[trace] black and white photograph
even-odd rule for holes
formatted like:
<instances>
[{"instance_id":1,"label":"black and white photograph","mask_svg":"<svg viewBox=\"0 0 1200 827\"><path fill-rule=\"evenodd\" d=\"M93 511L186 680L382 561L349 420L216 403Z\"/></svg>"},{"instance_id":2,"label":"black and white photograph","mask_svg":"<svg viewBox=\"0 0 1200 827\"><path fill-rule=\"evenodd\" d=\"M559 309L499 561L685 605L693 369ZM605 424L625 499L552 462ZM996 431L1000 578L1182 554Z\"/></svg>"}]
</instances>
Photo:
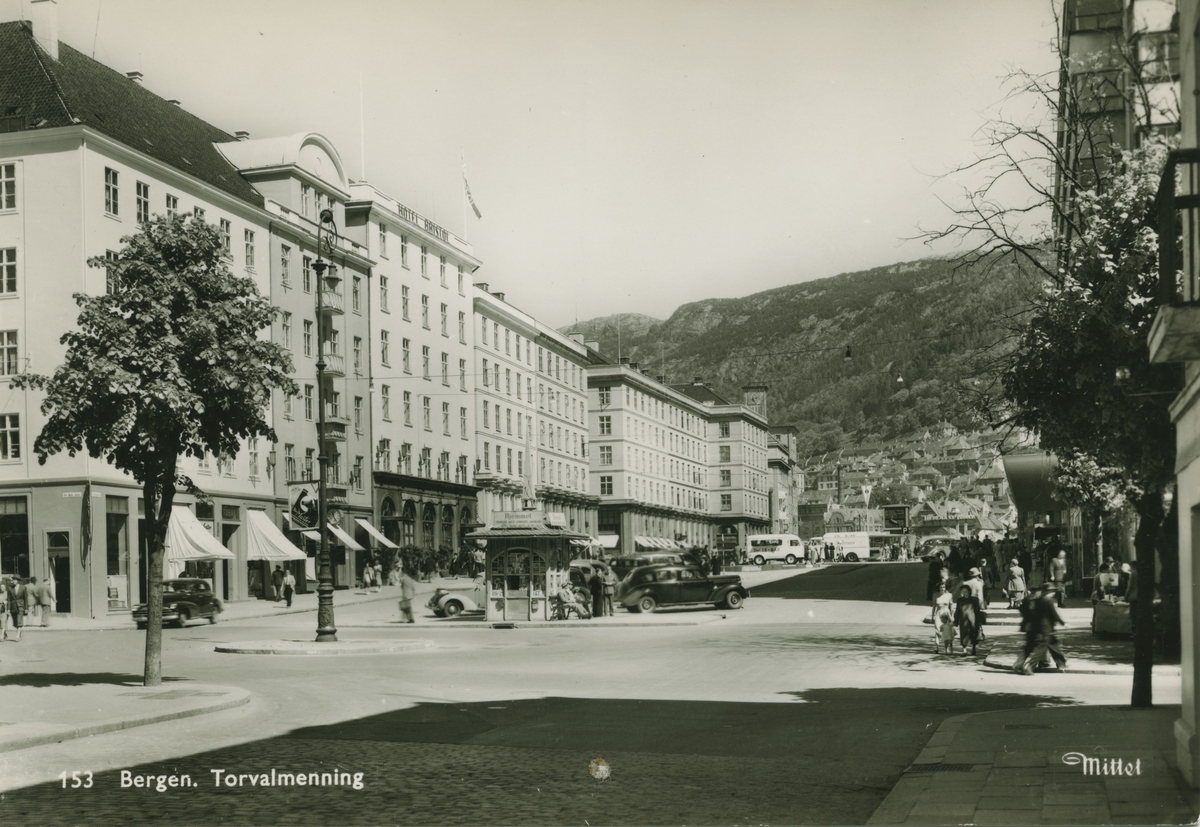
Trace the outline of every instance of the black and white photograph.
<instances>
[{"instance_id":1,"label":"black and white photograph","mask_svg":"<svg viewBox=\"0 0 1200 827\"><path fill-rule=\"evenodd\" d=\"M5 827L570 826L1196 824L1200 798L1200 0L0 0L0 823Z\"/></svg>"}]
</instances>

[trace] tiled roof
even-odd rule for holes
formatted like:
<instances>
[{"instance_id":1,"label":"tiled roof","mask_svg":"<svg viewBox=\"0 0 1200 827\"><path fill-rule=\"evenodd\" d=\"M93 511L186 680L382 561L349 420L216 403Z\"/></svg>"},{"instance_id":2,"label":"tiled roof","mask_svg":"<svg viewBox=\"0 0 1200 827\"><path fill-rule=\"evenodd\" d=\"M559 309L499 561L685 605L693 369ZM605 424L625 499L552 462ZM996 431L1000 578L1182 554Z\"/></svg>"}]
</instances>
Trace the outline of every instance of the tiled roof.
<instances>
[{"instance_id":1,"label":"tiled roof","mask_svg":"<svg viewBox=\"0 0 1200 827\"><path fill-rule=\"evenodd\" d=\"M141 84L96 61L60 41L58 62L50 58L36 43L26 23L0 23L0 118L23 118L24 129L49 128L83 124L233 196L260 207L264 199L222 156L213 143L234 141L236 137L204 121L144 88Z\"/></svg>"},{"instance_id":2,"label":"tiled roof","mask_svg":"<svg viewBox=\"0 0 1200 827\"><path fill-rule=\"evenodd\" d=\"M701 403L711 402L715 405L726 405L731 404L728 400L718 394L711 388L705 385L701 385L690 383L686 384L670 385L671 388Z\"/></svg>"}]
</instances>

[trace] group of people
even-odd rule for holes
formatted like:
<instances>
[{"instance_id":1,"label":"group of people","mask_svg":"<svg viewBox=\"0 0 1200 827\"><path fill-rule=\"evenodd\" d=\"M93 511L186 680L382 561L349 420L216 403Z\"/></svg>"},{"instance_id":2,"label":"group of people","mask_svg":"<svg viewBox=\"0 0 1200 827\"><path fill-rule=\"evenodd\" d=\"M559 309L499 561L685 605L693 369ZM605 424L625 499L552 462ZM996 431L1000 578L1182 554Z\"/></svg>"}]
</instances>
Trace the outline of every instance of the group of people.
<instances>
[{"instance_id":1,"label":"group of people","mask_svg":"<svg viewBox=\"0 0 1200 827\"><path fill-rule=\"evenodd\" d=\"M50 626L50 618L54 605L54 596L52 586L45 580L39 582L38 577L20 578L13 576L2 576L0 580L0 640L8 640L11 632L15 641L20 641L23 627L29 625L26 618L38 618L42 627Z\"/></svg>"},{"instance_id":2,"label":"group of people","mask_svg":"<svg viewBox=\"0 0 1200 827\"><path fill-rule=\"evenodd\" d=\"M573 613L584 620L593 617L612 616L615 612L614 601L618 579L614 571L608 566L594 566L590 575L583 575L583 583L573 583L570 579L566 580L556 594L555 619L566 619Z\"/></svg>"},{"instance_id":3,"label":"group of people","mask_svg":"<svg viewBox=\"0 0 1200 827\"><path fill-rule=\"evenodd\" d=\"M987 593L981 568L972 566L952 588L948 568L934 568L941 560L935 556L935 561L931 566L931 593L936 592L933 597L932 616L936 653L953 654L953 643L957 634L963 653L970 646L972 655L976 654L978 643L986 637L981 627L986 623ZM936 584L933 580L934 570L937 574Z\"/></svg>"},{"instance_id":4,"label":"group of people","mask_svg":"<svg viewBox=\"0 0 1200 827\"><path fill-rule=\"evenodd\" d=\"M275 603L285 599L287 607L291 607L296 588L296 578L290 570L284 571L278 563L272 573L272 581Z\"/></svg>"}]
</instances>

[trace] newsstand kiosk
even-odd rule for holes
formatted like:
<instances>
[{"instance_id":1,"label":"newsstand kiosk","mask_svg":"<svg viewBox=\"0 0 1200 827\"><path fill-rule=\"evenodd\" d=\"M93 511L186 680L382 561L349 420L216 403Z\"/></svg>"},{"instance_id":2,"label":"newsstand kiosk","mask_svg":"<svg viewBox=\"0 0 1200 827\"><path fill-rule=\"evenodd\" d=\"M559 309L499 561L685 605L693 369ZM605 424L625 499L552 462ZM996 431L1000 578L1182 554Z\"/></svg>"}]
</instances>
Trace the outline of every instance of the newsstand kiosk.
<instances>
[{"instance_id":1,"label":"newsstand kiosk","mask_svg":"<svg viewBox=\"0 0 1200 827\"><path fill-rule=\"evenodd\" d=\"M550 597L569 582L569 565L581 541L590 541L590 536L566 529L564 515L538 511L496 512L492 526L469 532L464 539L486 542L486 622L550 620L552 612Z\"/></svg>"}]
</instances>

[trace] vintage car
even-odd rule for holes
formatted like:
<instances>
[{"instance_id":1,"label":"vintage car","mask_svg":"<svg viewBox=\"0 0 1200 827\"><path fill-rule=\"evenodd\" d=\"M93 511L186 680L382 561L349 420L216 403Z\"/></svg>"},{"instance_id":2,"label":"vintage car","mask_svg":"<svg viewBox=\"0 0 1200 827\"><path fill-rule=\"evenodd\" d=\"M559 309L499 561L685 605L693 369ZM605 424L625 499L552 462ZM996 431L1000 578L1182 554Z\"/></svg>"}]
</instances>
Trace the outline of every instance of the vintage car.
<instances>
[{"instance_id":1,"label":"vintage car","mask_svg":"<svg viewBox=\"0 0 1200 827\"><path fill-rule=\"evenodd\" d=\"M570 562L570 567L583 575L585 581L590 579L593 573L599 573L601 577L605 576L606 572L610 570L610 566L600 561L587 559L577 559Z\"/></svg>"},{"instance_id":2,"label":"vintage car","mask_svg":"<svg viewBox=\"0 0 1200 827\"><path fill-rule=\"evenodd\" d=\"M650 565L667 563L674 564L684 564L684 559L681 554L666 552L645 552L633 555L613 557L609 559L608 564L616 574L618 580L624 580L631 572L637 568Z\"/></svg>"},{"instance_id":3,"label":"vintage car","mask_svg":"<svg viewBox=\"0 0 1200 827\"><path fill-rule=\"evenodd\" d=\"M425 606L430 609L439 617L455 617L464 612L481 612L485 610L487 592L484 577L481 573L471 581L449 589L440 587L435 590Z\"/></svg>"},{"instance_id":4,"label":"vintage car","mask_svg":"<svg viewBox=\"0 0 1200 827\"><path fill-rule=\"evenodd\" d=\"M694 604L711 604L733 609L739 609L750 592L742 585L740 576L735 574L706 576L698 566L675 564L659 564L637 568L629 574L618 597L619 603L632 612L653 612L657 607Z\"/></svg>"},{"instance_id":5,"label":"vintage car","mask_svg":"<svg viewBox=\"0 0 1200 827\"><path fill-rule=\"evenodd\" d=\"M216 623L217 617L223 609L221 602L215 595L208 580L196 578L178 578L162 581L163 603L162 619L163 623L174 623L182 628L190 619L207 617L210 623ZM148 609L147 604L141 602L131 612L138 629L145 629L147 625Z\"/></svg>"}]
</instances>

